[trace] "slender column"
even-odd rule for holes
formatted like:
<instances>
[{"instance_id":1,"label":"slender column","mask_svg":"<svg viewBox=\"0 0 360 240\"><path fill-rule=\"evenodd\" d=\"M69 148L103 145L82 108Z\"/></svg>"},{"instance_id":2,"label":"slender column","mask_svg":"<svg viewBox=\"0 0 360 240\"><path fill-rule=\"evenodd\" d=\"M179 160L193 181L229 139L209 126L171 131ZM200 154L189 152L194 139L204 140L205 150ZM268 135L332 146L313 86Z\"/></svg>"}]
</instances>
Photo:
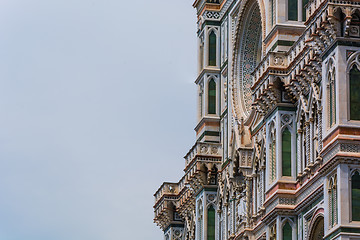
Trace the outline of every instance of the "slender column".
<instances>
[{"instance_id":1,"label":"slender column","mask_svg":"<svg viewBox=\"0 0 360 240\"><path fill-rule=\"evenodd\" d=\"M309 125L310 131L310 135L309 137L311 141L309 141L309 145L310 159L310 163L312 166L315 160L314 157L314 140L313 142L314 138L314 122L313 118L310 118L310 127Z\"/></svg>"},{"instance_id":2,"label":"slender column","mask_svg":"<svg viewBox=\"0 0 360 240\"><path fill-rule=\"evenodd\" d=\"M320 153L322 149L323 144L322 139L322 119L323 119L322 115L322 111L320 109L318 112L318 152Z\"/></svg>"},{"instance_id":3,"label":"slender column","mask_svg":"<svg viewBox=\"0 0 360 240\"><path fill-rule=\"evenodd\" d=\"M247 199L246 204L247 210L246 208L247 220L247 226L249 226L251 215L251 201L252 185L252 179L250 177L246 177L246 191Z\"/></svg>"},{"instance_id":4,"label":"slender column","mask_svg":"<svg viewBox=\"0 0 360 240\"><path fill-rule=\"evenodd\" d=\"M298 175L302 173L302 130L300 129L298 129L297 147L297 165L298 163L297 173Z\"/></svg>"},{"instance_id":5,"label":"slender column","mask_svg":"<svg viewBox=\"0 0 360 240\"><path fill-rule=\"evenodd\" d=\"M310 163L310 146L309 148L310 144L310 125L308 121L306 124L306 143L305 147L306 155L305 153L306 161L306 166L307 168Z\"/></svg>"}]
</instances>

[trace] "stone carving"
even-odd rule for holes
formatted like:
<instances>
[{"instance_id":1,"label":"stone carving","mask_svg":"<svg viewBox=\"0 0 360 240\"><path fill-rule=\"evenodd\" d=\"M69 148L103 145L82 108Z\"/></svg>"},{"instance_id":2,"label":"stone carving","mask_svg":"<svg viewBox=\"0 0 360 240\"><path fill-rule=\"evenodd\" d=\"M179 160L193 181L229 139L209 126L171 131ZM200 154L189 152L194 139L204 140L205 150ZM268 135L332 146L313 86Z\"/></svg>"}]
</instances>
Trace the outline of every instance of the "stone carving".
<instances>
[{"instance_id":1,"label":"stone carving","mask_svg":"<svg viewBox=\"0 0 360 240\"><path fill-rule=\"evenodd\" d=\"M283 66L284 64L284 57L280 56L275 56L274 61L274 65L277 66Z\"/></svg>"},{"instance_id":2,"label":"stone carving","mask_svg":"<svg viewBox=\"0 0 360 240\"><path fill-rule=\"evenodd\" d=\"M185 157L185 172L182 182L168 188L166 184L155 195L155 220L164 230L172 222L171 211L178 211L185 223L181 237L174 233L173 239L193 240L197 238L204 238L206 234L206 210L209 205L216 207L216 239L261 239L265 237L272 239L279 238L282 223L288 220L293 224L296 218L299 229L305 229L305 239L311 226L311 212L325 201L323 184L328 174L333 173L340 162L356 168L360 160L353 153L360 153L360 144L347 138L329 138L337 129L328 128L326 89L324 82L327 72L326 66L330 58L335 57L336 73L340 73L337 68L354 64L360 65L360 54L358 44L353 44L354 37L358 37L360 28L357 24L360 4L350 1L324 0L310 1L306 7L307 15L304 23L294 25L292 39L298 39L289 46L281 45L277 38L274 43L265 28L266 20L261 18L264 14L264 6L252 0L240 1L226 0L212 5L204 0L195 1L198 12L199 44L205 53L201 61L206 62L207 40L207 29L217 29L220 49L224 49L224 43L233 48L228 50L233 54L226 61L222 50L218 53L221 66L203 66L198 76L199 94L203 93L201 100L206 103L207 89L206 84L201 89L201 80L211 76L217 76L222 83L216 97L221 106L221 115L211 116L200 116L201 120L206 122L206 127L220 132L221 143L204 142L198 140ZM286 127L291 133L291 176L283 176L281 169L286 162L283 161L282 132ZM279 25L275 29L279 38L284 37L286 29ZM195 204L201 194L204 202L199 206ZM340 124L355 126L354 122L345 122ZM272 43L264 49L261 42ZM345 76L339 87L346 83ZM224 148L227 156L222 156ZM278 40L278 46L272 45ZM198 135L203 133L201 128Z\"/></svg>"}]
</instances>

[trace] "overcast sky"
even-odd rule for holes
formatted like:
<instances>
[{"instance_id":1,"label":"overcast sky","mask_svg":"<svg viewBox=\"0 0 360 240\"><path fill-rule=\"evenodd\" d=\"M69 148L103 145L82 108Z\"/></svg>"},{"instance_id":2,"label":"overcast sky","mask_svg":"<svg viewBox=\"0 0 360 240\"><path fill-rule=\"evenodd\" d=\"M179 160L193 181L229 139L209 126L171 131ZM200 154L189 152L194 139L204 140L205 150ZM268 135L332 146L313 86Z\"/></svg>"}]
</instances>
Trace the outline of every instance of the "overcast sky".
<instances>
[{"instance_id":1,"label":"overcast sky","mask_svg":"<svg viewBox=\"0 0 360 240\"><path fill-rule=\"evenodd\" d=\"M183 157L195 141L194 129L196 122L196 87L194 83L196 76L196 15L190 0L0 0L0 240L93 240L162 239L162 232L153 222L153 194L163 181L179 181L184 167Z\"/></svg>"}]
</instances>

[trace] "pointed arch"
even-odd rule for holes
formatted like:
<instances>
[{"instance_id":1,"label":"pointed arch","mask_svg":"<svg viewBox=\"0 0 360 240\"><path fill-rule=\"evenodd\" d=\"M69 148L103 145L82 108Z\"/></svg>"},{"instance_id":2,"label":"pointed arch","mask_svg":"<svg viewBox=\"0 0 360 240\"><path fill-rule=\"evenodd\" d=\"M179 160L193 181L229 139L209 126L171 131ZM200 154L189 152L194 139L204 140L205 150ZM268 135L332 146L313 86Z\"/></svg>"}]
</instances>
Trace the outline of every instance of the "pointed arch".
<instances>
[{"instance_id":1,"label":"pointed arch","mask_svg":"<svg viewBox=\"0 0 360 240\"><path fill-rule=\"evenodd\" d=\"M216 83L214 79L212 78L211 78L208 85L208 114L216 114Z\"/></svg>"},{"instance_id":2,"label":"pointed arch","mask_svg":"<svg viewBox=\"0 0 360 240\"><path fill-rule=\"evenodd\" d=\"M350 70L349 74L349 78L350 102L350 120L360 120L360 72L359 67L355 64L354 63Z\"/></svg>"},{"instance_id":3,"label":"pointed arch","mask_svg":"<svg viewBox=\"0 0 360 240\"><path fill-rule=\"evenodd\" d=\"M283 225L282 232L283 240L292 240L292 228L289 222L290 221L285 221L287 222Z\"/></svg>"},{"instance_id":4,"label":"pointed arch","mask_svg":"<svg viewBox=\"0 0 360 240\"><path fill-rule=\"evenodd\" d=\"M345 23L345 19L346 15L341 7L336 7L338 8L334 8L333 12L335 17L336 20L337 18L336 24L336 28L340 30L338 34L336 35L340 36L344 36L345 34L345 26L344 28Z\"/></svg>"},{"instance_id":5,"label":"pointed arch","mask_svg":"<svg viewBox=\"0 0 360 240\"><path fill-rule=\"evenodd\" d=\"M216 34L214 30L211 30L209 34L208 49L208 65L211 66L216 66L217 64L217 38Z\"/></svg>"},{"instance_id":6,"label":"pointed arch","mask_svg":"<svg viewBox=\"0 0 360 240\"><path fill-rule=\"evenodd\" d=\"M215 209L212 204L211 204L207 210L207 239L210 240L215 240Z\"/></svg>"},{"instance_id":7,"label":"pointed arch","mask_svg":"<svg viewBox=\"0 0 360 240\"><path fill-rule=\"evenodd\" d=\"M351 177L351 211L352 221L360 221L360 174L358 170L354 171Z\"/></svg>"},{"instance_id":8,"label":"pointed arch","mask_svg":"<svg viewBox=\"0 0 360 240\"><path fill-rule=\"evenodd\" d=\"M292 136L290 131L288 127L287 127L283 130L282 135L282 176L290 176L292 175L291 166L291 160L292 150L291 152L292 144Z\"/></svg>"},{"instance_id":9,"label":"pointed arch","mask_svg":"<svg viewBox=\"0 0 360 240\"><path fill-rule=\"evenodd\" d=\"M348 87L347 89L349 94L348 101L348 120L354 120L359 121L360 119L360 109L359 105L360 97L359 90L360 92L360 51L358 51L352 54L351 54L347 62L348 63L347 68L347 83Z\"/></svg>"}]
</instances>

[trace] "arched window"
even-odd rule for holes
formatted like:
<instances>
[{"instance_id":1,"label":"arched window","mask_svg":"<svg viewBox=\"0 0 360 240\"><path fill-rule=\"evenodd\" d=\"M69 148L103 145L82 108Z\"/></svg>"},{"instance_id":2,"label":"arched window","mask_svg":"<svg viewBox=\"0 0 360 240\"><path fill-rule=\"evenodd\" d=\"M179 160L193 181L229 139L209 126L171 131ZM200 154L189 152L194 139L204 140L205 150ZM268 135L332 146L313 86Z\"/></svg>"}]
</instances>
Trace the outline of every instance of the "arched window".
<instances>
[{"instance_id":1,"label":"arched window","mask_svg":"<svg viewBox=\"0 0 360 240\"><path fill-rule=\"evenodd\" d=\"M269 147L270 165L270 181L271 183L275 181L276 177L276 137L275 130L271 135Z\"/></svg>"},{"instance_id":2,"label":"arched window","mask_svg":"<svg viewBox=\"0 0 360 240\"><path fill-rule=\"evenodd\" d=\"M296 0L288 0L288 20L298 21L296 20L298 20L298 1Z\"/></svg>"},{"instance_id":3,"label":"arched window","mask_svg":"<svg viewBox=\"0 0 360 240\"><path fill-rule=\"evenodd\" d=\"M291 134L288 128L287 128L283 131L282 136L282 176L291 176Z\"/></svg>"},{"instance_id":4,"label":"arched window","mask_svg":"<svg viewBox=\"0 0 360 240\"><path fill-rule=\"evenodd\" d=\"M350 119L353 120L360 120L360 72L357 66L355 65L354 64L350 71L350 81L349 85L350 95Z\"/></svg>"},{"instance_id":5,"label":"arched window","mask_svg":"<svg viewBox=\"0 0 360 240\"><path fill-rule=\"evenodd\" d=\"M208 209L207 227L207 239L210 240L215 240L215 210L212 205Z\"/></svg>"},{"instance_id":6,"label":"arched window","mask_svg":"<svg viewBox=\"0 0 360 240\"><path fill-rule=\"evenodd\" d=\"M209 45L208 58L209 56L208 62L209 60L209 66L216 66L216 35L214 31L210 31L212 32L209 35Z\"/></svg>"},{"instance_id":7,"label":"arched window","mask_svg":"<svg viewBox=\"0 0 360 240\"><path fill-rule=\"evenodd\" d=\"M351 180L351 190L352 198L351 196L352 206L352 220L355 221L360 221L360 175L358 171L356 171L355 174L352 175Z\"/></svg>"},{"instance_id":8,"label":"arched window","mask_svg":"<svg viewBox=\"0 0 360 240\"><path fill-rule=\"evenodd\" d=\"M282 232L283 240L292 240L292 230L291 226L288 221L287 221L285 225L283 227Z\"/></svg>"},{"instance_id":9,"label":"arched window","mask_svg":"<svg viewBox=\"0 0 360 240\"><path fill-rule=\"evenodd\" d=\"M330 214L329 219L330 217L329 222L331 227L335 226L337 223L337 183L336 185L337 179L336 175L334 175L334 176L330 178L329 185L328 194L329 192L329 212Z\"/></svg>"},{"instance_id":10,"label":"arched window","mask_svg":"<svg viewBox=\"0 0 360 240\"><path fill-rule=\"evenodd\" d=\"M209 81L208 92L208 114L216 114L216 83L213 78Z\"/></svg>"},{"instance_id":11,"label":"arched window","mask_svg":"<svg viewBox=\"0 0 360 240\"><path fill-rule=\"evenodd\" d=\"M328 115L329 119L329 127L332 127L336 122L336 95L335 76L335 70L332 68L331 68L329 73L328 74L328 101L329 111Z\"/></svg>"}]
</instances>

